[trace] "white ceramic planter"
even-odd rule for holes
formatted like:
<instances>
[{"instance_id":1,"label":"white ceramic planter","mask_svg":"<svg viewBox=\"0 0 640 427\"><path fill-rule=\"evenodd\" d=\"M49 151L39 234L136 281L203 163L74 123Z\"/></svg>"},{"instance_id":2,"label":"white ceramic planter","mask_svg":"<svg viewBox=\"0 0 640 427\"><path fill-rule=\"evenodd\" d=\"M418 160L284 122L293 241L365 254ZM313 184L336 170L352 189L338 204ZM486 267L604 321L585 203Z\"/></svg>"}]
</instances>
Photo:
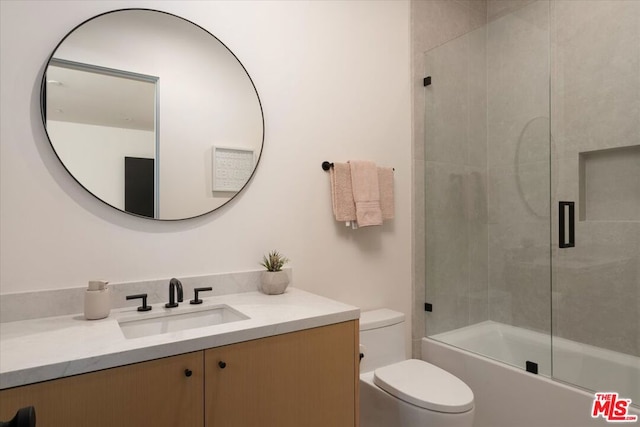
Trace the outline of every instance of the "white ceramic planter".
<instances>
[{"instance_id":1,"label":"white ceramic planter","mask_svg":"<svg viewBox=\"0 0 640 427\"><path fill-rule=\"evenodd\" d=\"M278 271L274 272L268 271L263 271L261 278L261 291L266 294L275 295L284 293L289 283L289 277L285 271Z\"/></svg>"}]
</instances>

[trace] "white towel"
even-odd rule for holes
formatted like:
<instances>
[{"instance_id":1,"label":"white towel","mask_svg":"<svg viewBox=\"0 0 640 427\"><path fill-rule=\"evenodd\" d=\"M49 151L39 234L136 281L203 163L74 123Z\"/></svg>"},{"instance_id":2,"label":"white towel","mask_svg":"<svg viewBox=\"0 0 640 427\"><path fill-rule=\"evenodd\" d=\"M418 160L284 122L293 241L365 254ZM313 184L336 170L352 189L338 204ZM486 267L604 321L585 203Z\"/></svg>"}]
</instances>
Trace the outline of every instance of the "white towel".
<instances>
[{"instance_id":1,"label":"white towel","mask_svg":"<svg viewBox=\"0 0 640 427\"><path fill-rule=\"evenodd\" d=\"M356 214L356 219L359 227L381 225L383 221L380 203L380 195L378 179L378 172L375 163L370 161L350 161L351 177L353 196L355 202Z\"/></svg>"}]
</instances>

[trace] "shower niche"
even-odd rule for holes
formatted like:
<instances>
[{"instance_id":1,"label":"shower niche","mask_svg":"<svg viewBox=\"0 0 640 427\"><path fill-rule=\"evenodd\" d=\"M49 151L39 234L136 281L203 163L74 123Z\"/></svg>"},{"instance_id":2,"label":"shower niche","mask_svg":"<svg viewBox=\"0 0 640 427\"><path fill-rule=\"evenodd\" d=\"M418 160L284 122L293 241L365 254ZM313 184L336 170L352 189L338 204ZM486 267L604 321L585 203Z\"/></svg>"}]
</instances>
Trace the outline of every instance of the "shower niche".
<instances>
[{"instance_id":1,"label":"shower niche","mask_svg":"<svg viewBox=\"0 0 640 427\"><path fill-rule=\"evenodd\" d=\"M579 153L579 201L579 220L584 221L640 221L640 145L621 147Z\"/></svg>"}]
</instances>

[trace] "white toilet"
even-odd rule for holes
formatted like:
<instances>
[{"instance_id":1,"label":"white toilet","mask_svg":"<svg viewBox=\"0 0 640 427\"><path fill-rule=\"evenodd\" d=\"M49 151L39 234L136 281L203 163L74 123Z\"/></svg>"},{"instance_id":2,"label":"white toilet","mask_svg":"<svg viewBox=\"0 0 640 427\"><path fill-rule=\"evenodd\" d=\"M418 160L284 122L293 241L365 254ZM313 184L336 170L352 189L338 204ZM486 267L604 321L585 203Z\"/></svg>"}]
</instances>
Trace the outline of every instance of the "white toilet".
<instances>
[{"instance_id":1,"label":"white toilet","mask_svg":"<svg viewBox=\"0 0 640 427\"><path fill-rule=\"evenodd\" d=\"M363 354L360 365L360 427L469 427L473 426L474 406L474 398L472 390L462 381L453 375L429 363L419 360L405 358L404 322L404 314L387 309L382 309L361 313L360 322L360 349Z\"/></svg>"}]
</instances>

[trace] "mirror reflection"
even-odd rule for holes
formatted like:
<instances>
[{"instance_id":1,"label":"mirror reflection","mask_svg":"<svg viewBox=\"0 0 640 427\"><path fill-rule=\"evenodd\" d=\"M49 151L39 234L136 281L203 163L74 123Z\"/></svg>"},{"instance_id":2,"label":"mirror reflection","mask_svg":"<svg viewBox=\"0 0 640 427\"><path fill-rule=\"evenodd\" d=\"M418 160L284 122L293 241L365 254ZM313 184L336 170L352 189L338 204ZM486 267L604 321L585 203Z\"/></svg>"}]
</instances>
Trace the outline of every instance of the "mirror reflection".
<instances>
[{"instance_id":1,"label":"mirror reflection","mask_svg":"<svg viewBox=\"0 0 640 427\"><path fill-rule=\"evenodd\" d=\"M264 130L262 110L255 87L241 63L221 42L197 25L176 16L152 10L127 9L110 12L90 19L69 33L52 54L44 78L42 92L43 120L53 148L69 173L86 189L101 200L122 211L149 218L172 220L195 217L219 208L242 190L253 174L262 149Z\"/></svg>"}]
</instances>

